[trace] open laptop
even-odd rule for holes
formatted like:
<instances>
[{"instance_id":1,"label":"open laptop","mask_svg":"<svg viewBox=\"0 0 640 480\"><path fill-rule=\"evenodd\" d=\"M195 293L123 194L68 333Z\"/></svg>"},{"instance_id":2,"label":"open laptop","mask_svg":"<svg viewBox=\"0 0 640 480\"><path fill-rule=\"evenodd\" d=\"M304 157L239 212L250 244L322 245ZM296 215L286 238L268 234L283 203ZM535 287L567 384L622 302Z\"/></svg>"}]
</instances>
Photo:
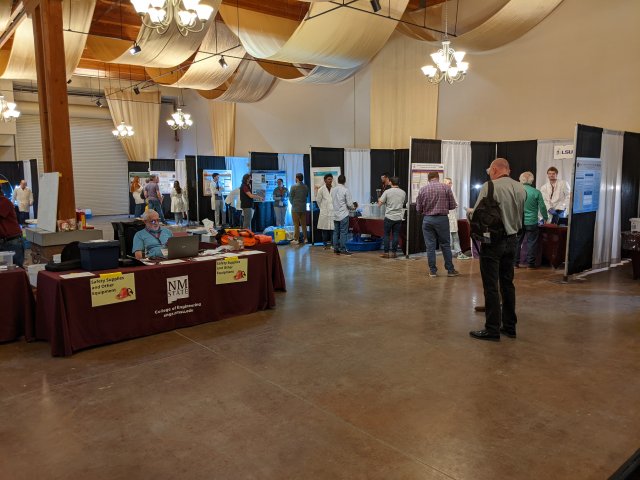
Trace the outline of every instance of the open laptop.
<instances>
[{"instance_id":1,"label":"open laptop","mask_svg":"<svg viewBox=\"0 0 640 480\"><path fill-rule=\"evenodd\" d=\"M193 257L198 256L200 236L197 235L172 237L167 240L168 260Z\"/></svg>"}]
</instances>

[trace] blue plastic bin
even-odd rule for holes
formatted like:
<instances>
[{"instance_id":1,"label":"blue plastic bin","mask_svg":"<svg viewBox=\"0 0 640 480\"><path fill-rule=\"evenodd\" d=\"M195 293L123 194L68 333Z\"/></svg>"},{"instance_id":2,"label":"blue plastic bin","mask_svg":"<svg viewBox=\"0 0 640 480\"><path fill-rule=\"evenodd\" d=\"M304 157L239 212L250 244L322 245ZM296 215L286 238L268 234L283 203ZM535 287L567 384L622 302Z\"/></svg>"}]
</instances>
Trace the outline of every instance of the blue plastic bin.
<instances>
[{"instance_id":1,"label":"blue plastic bin","mask_svg":"<svg viewBox=\"0 0 640 480\"><path fill-rule=\"evenodd\" d=\"M382 239L377 239L365 240L361 239L359 240L352 240L346 242L347 249L350 251L375 251L381 249Z\"/></svg>"}]
</instances>

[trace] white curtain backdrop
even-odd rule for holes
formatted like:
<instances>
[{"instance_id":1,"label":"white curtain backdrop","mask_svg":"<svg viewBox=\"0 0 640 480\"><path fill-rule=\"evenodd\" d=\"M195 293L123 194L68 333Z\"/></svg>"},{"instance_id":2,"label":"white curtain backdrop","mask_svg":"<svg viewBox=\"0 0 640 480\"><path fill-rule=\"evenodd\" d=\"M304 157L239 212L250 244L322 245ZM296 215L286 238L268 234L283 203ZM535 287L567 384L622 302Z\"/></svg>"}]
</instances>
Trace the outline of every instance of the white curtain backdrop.
<instances>
[{"instance_id":1,"label":"white curtain backdrop","mask_svg":"<svg viewBox=\"0 0 640 480\"><path fill-rule=\"evenodd\" d=\"M303 163L304 155L302 154L278 154L278 169L286 172L285 185L289 190L296 183L295 176L298 173L304 173L304 161ZM285 218L285 225L293 225L291 214L290 203Z\"/></svg>"},{"instance_id":2,"label":"white curtain backdrop","mask_svg":"<svg viewBox=\"0 0 640 480\"><path fill-rule=\"evenodd\" d=\"M245 157L225 157L226 170L231 170L232 174L232 188L234 189L240 187L242 178L245 174L250 173L250 163L249 158ZM237 203L238 203L236 208L239 208L239 199Z\"/></svg>"},{"instance_id":3,"label":"white curtain backdrop","mask_svg":"<svg viewBox=\"0 0 640 480\"><path fill-rule=\"evenodd\" d=\"M554 166L558 169L558 179L567 181L572 188L573 178L574 162L573 158L557 160L554 160L554 147L557 145L563 145L574 144L571 138L566 140L539 140L537 144L536 169L535 176L535 182L536 188L540 189L547 181L547 177L546 173L549 167Z\"/></svg>"},{"instance_id":4,"label":"white curtain backdrop","mask_svg":"<svg viewBox=\"0 0 640 480\"><path fill-rule=\"evenodd\" d=\"M602 165L599 206L597 211L594 238L593 269L609 267L613 263L619 263L621 256L621 192L620 188L621 180L623 144L623 132L604 130L602 137L601 155Z\"/></svg>"},{"instance_id":5,"label":"white curtain backdrop","mask_svg":"<svg viewBox=\"0 0 640 480\"><path fill-rule=\"evenodd\" d=\"M470 141L463 141L443 140L441 144L441 150L442 162L444 166L444 176L452 179L452 189L458 202L458 218L465 218L465 207L471 207L470 202L470 186L471 164L471 148Z\"/></svg>"},{"instance_id":6,"label":"white curtain backdrop","mask_svg":"<svg viewBox=\"0 0 640 480\"><path fill-rule=\"evenodd\" d=\"M346 182L346 187L350 190L353 200L357 202L361 205L369 203L371 196L371 162L369 149L345 149L344 154L344 159ZM337 178L335 180L337 185Z\"/></svg>"}]
</instances>

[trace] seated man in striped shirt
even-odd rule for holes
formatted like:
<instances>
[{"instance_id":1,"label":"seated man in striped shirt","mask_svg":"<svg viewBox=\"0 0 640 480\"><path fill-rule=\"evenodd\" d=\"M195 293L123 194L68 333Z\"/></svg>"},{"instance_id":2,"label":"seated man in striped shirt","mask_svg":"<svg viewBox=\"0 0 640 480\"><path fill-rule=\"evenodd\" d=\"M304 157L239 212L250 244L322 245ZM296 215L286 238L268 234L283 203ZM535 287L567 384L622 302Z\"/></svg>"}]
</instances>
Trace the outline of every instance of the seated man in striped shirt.
<instances>
[{"instance_id":1,"label":"seated man in striped shirt","mask_svg":"<svg viewBox=\"0 0 640 480\"><path fill-rule=\"evenodd\" d=\"M449 221L448 217L449 211L457 208L457 204L454 198L451 188L447 185L439 182L439 174L431 171L428 175L428 184L422 187L418 194L416 205L416 211L424 216L422 228L427 251L428 264L430 270L429 277L437 277L436 256L436 239L440 245L448 275L450 277L458 276L459 272L455 270L452 260Z\"/></svg>"}]
</instances>

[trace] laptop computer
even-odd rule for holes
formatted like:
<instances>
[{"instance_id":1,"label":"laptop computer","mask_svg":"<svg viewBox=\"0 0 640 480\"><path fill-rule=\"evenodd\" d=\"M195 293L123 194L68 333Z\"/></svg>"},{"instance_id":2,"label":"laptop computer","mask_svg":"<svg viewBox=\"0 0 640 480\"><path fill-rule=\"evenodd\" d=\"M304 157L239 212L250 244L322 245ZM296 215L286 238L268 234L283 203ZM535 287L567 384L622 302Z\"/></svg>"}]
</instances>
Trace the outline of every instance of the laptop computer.
<instances>
[{"instance_id":1,"label":"laptop computer","mask_svg":"<svg viewBox=\"0 0 640 480\"><path fill-rule=\"evenodd\" d=\"M167 240L168 260L192 257L197 257L199 250L199 243L200 237L196 235L172 237Z\"/></svg>"}]
</instances>

